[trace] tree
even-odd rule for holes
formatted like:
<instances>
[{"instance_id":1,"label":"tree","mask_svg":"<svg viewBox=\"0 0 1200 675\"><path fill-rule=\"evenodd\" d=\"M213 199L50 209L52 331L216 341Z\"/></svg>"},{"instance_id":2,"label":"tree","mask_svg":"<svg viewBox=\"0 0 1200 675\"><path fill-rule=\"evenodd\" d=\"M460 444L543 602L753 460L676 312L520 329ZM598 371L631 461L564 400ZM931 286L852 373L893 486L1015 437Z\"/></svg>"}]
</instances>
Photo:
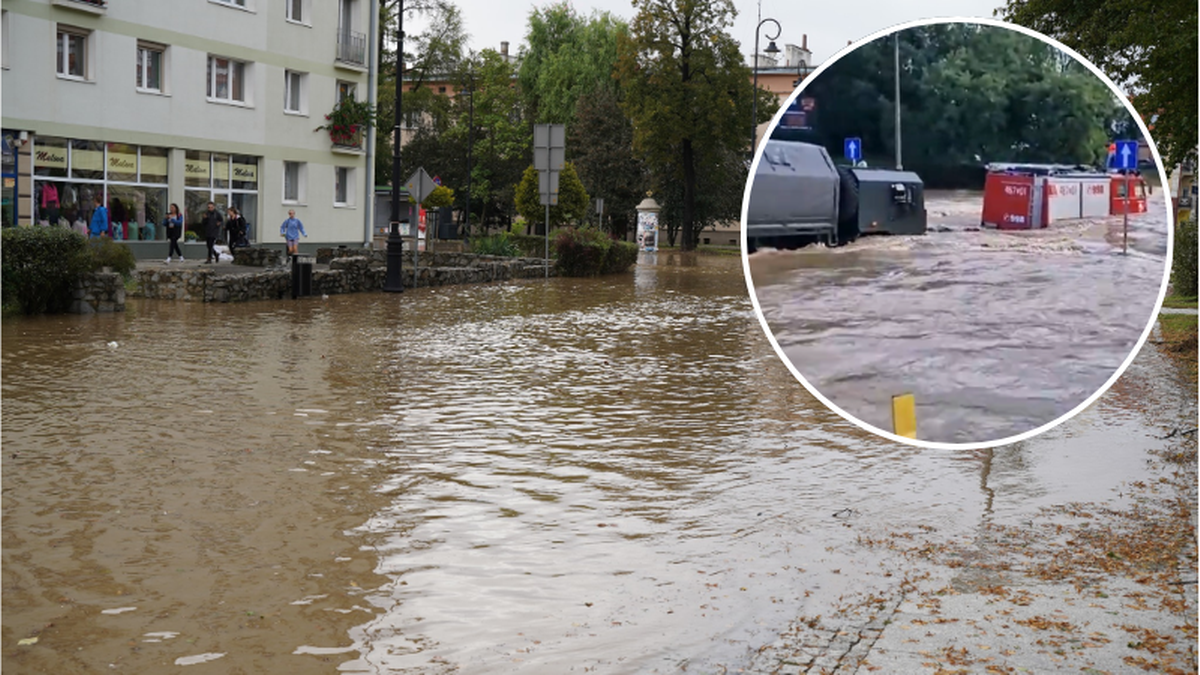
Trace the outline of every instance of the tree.
<instances>
[{"instance_id":1,"label":"tree","mask_svg":"<svg viewBox=\"0 0 1200 675\"><path fill-rule=\"evenodd\" d=\"M1101 80L1069 56L1039 40L1005 28L968 24L935 24L899 31L904 167L916 170L932 185L962 179L962 168L989 162L1037 162L1103 164L1109 139L1128 121L1128 113ZM894 153L894 76L893 37L870 42L832 65L805 90L819 106L818 139L836 156L840 156L844 137L861 137L869 159L889 162Z\"/></svg>"},{"instance_id":2,"label":"tree","mask_svg":"<svg viewBox=\"0 0 1200 675\"><path fill-rule=\"evenodd\" d=\"M558 204L550 207L550 224L552 228L578 223L585 217L589 202L589 196L580 180L572 163L566 162L560 174L559 183ZM515 204L518 212L537 234L544 233L545 213L545 206L540 203L539 173L532 165L525 169L521 182L515 188Z\"/></svg>"},{"instance_id":3,"label":"tree","mask_svg":"<svg viewBox=\"0 0 1200 675\"><path fill-rule=\"evenodd\" d=\"M598 12L586 19L580 16L568 5L563 3L532 10L529 17L529 28L526 36L527 46L522 49L518 81L525 99L530 118L540 123L572 125L578 101L585 95L598 90L615 88L614 69L617 59L617 41L628 29L625 23L606 12Z\"/></svg>"},{"instance_id":4,"label":"tree","mask_svg":"<svg viewBox=\"0 0 1200 675\"><path fill-rule=\"evenodd\" d=\"M601 87L589 95L581 96L577 103L574 124L567 127L567 146L581 181L591 195L605 199L605 227L617 238L624 238L635 217L635 207L643 197L646 189L646 174L642 163L633 153L633 128L621 109L617 93L611 88Z\"/></svg>"},{"instance_id":5,"label":"tree","mask_svg":"<svg viewBox=\"0 0 1200 675\"><path fill-rule=\"evenodd\" d=\"M1130 2L1126 0L1008 0L1006 6L996 12L1004 19L1039 31L1057 39L1086 57L1131 94L1138 109L1152 129L1154 138L1168 163L1174 165L1196 156L1198 137L1197 90L1198 14L1195 0L1163 0L1150 3Z\"/></svg>"},{"instance_id":6,"label":"tree","mask_svg":"<svg viewBox=\"0 0 1200 675\"><path fill-rule=\"evenodd\" d=\"M736 210L727 214L708 214L698 192L700 184L724 181L743 184L748 174L744 163L735 167L734 173L723 173L731 168L725 159L732 151L746 151L746 120L750 118L753 92L748 67L743 63L738 44L725 32L736 14L731 0L633 0L637 12L628 34L619 40L618 75L625 94L622 104L634 127L634 147L660 188L678 181L679 190L658 190L666 200L677 200L683 250L694 250L700 226L712 217L736 217ZM772 118L774 105L762 105L756 123Z\"/></svg>"},{"instance_id":7,"label":"tree","mask_svg":"<svg viewBox=\"0 0 1200 675\"><path fill-rule=\"evenodd\" d=\"M467 37L458 8L447 0L404 0L403 8L406 18L423 15L429 18L427 30L405 39L405 86L402 103L406 120L419 129L427 127L444 128L449 107L449 97L432 92L425 84L429 79L443 76L455 70L463 60L463 50ZM377 123L380 131L376 136L375 171L377 183L391 182L393 147L392 131L395 125L396 12L401 3L397 0L379 0L380 25L379 44L379 64L377 88Z\"/></svg>"}]
</instances>

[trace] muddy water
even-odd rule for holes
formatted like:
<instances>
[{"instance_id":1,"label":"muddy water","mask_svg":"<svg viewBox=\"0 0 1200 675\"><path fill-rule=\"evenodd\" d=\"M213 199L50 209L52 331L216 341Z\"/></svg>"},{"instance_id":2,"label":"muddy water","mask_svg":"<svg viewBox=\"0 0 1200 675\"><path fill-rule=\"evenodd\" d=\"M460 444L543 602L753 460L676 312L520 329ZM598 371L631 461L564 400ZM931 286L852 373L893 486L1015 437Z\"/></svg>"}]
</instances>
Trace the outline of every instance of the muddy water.
<instances>
[{"instance_id":1,"label":"muddy water","mask_svg":"<svg viewBox=\"0 0 1200 675\"><path fill-rule=\"evenodd\" d=\"M1161 191L1151 200L1149 213L1130 218L1128 255L1120 254L1127 239L1121 217L1058 224L1046 230L1013 233L978 230L979 193L930 193L927 202L931 232L923 237L868 237L838 250L813 247L791 252L763 251L750 258L750 267L757 297L771 331L789 360L819 392L850 414L878 428L891 430L890 397L911 391L917 399L919 438L932 441L969 442L1000 440L1038 427L1077 407L1107 381L1126 358L1147 326L1160 290L1166 265L1167 219Z\"/></svg>"},{"instance_id":2,"label":"muddy water","mask_svg":"<svg viewBox=\"0 0 1200 675\"><path fill-rule=\"evenodd\" d=\"M851 595L895 580L878 574L886 553L855 545L863 528L901 524L969 534L994 508L978 452L927 452L877 441L816 404L781 365L754 319L737 258L691 259L658 253L621 278L520 283L224 306L138 302L122 315L5 320L3 327L3 611L0 643L5 671L61 673L119 672L262 673L712 672L745 664L799 615L821 613ZM1050 501L1064 490L1034 460L1005 463L1002 474ZM1102 485L1139 475L1142 447L1128 442L1110 450ZM1082 432L1021 450L1032 459L1095 446L1101 436ZM1130 435L1149 433L1132 411Z\"/></svg>"}]
</instances>

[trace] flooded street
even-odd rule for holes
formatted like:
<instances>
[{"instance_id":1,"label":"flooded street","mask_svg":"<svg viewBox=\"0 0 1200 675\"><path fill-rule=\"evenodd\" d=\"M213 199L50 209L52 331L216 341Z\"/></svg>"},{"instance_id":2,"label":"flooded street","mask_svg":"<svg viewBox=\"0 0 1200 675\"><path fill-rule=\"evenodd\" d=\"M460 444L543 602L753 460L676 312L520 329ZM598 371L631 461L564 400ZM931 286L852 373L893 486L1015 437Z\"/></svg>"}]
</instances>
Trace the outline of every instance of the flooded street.
<instances>
[{"instance_id":1,"label":"flooded street","mask_svg":"<svg viewBox=\"0 0 1200 675\"><path fill-rule=\"evenodd\" d=\"M740 258L647 255L629 276L564 279L228 305L134 301L125 314L11 319L3 323L3 668L22 673L158 672L261 673L715 672L743 667L801 616L823 614L856 596L894 587L917 563L860 543L862 536L890 528L918 528L948 539L972 537L985 520L1018 521L1040 505L1110 496L1120 483L1154 476L1144 454L1164 428L1146 409L1144 391L1161 389L1162 364L1150 359L1088 413L1045 436L996 453L928 451L881 441L829 412L796 383L767 342L747 297ZM1151 277L1150 255L1104 262Z\"/></svg>"},{"instance_id":2,"label":"flooded street","mask_svg":"<svg viewBox=\"0 0 1200 675\"><path fill-rule=\"evenodd\" d=\"M921 237L867 237L841 249L810 247L796 251L759 251L749 261L758 302L780 348L811 385L846 412L880 429L891 431L891 396L911 392L916 396L919 439L941 442L980 442L1007 438L1049 423L1078 406L1110 379L1139 340L1153 312L1166 269L1167 224L1161 190L1148 200L1148 213L1130 217L1129 255L1121 255L1124 236L1121 218L1065 222L1029 233L979 230L980 192L929 192L926 202L931 232Z\"/></svg>"}]
</instances>

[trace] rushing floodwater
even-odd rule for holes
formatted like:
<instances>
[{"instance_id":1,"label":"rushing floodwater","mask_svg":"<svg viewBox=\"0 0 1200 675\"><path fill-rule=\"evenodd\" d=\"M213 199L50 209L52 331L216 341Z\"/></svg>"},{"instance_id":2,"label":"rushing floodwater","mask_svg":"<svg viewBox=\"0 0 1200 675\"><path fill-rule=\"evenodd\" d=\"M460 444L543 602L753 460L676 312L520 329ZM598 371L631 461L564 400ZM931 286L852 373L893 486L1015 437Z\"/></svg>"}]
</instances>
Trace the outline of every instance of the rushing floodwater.
<instances>
[{"instance_id":1,"label":"rushing floodwater","mask_svg":"<svg viewBox=\"0 0 1200 675\"><path fill-rule=\"evenodd\" d=\"M745 664L799 615L823 613L840 598L892 583L880 574L886 553L855 546L860 533L891 527L930 527L951 536L971 532L984 517L1017 517L1044 503L1108 495L1111 487L1144 474L1144 451L1158 430L1141 418L1144 398L1115 395L1044 439L997 451L994 461L974 452L929 452L882 442L822 408L784 370L755 320L737 258L689 259L660 253L644 259L632 274L598 280L566 279L238 305L134 302L124 315L5 320L3 327L3 664L5 671L67 674L99 672L291 673L712 672ZM1108 445L1103 462L1092 461L1094 449Z\"/></svg>"},{"instance_id":2,"label":"rushing floodwater","mask_svg":"<svg viewBox=\"0 0 1200 675\"><path fill-rule=\"evenodd\" d=\"M942 442L986 442L1011 437L1055 420L1087 399L1117 371L1138 341L1152 316L1166 269L1167 220L1161 192L1150 200L1149 213L1130 218L1129 255L1120 254L1124 239L1121 218L1061 223L1042 231L1011 233L977 230L981 201L978 193L932 193L927 200L931 232L923 237L870 237L838 250L812 247L792 252L764 251L751 257L750 268L758 301L774 337L789 360L817 391L848 413L877 428L891 431L891 396L911 391L918 404L918 434L921 439Z\"/></svg>"}]
</instances>

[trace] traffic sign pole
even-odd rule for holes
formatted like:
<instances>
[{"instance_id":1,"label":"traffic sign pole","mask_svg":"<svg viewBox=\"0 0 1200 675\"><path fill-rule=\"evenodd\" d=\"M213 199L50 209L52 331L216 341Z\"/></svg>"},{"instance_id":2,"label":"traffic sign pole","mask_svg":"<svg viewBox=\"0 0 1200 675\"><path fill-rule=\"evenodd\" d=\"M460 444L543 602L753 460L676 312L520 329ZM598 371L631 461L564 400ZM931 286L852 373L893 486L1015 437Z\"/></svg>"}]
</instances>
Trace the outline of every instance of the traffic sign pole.
<instances>
[{"instance_id":1,"label":"traffic sign pole","mask_svg":"<svg viewBox=\"0 0 1200 675\"><path fill-rule=\"evenodd\" d=\"M1123 254L1128 255L1128 223L1130 199L1130 172L1137 168L1138 140L1123 140L1117 142L1115 157L1116 163L1124 173L1123 228Z\"/></svg>"}]
</instances>

